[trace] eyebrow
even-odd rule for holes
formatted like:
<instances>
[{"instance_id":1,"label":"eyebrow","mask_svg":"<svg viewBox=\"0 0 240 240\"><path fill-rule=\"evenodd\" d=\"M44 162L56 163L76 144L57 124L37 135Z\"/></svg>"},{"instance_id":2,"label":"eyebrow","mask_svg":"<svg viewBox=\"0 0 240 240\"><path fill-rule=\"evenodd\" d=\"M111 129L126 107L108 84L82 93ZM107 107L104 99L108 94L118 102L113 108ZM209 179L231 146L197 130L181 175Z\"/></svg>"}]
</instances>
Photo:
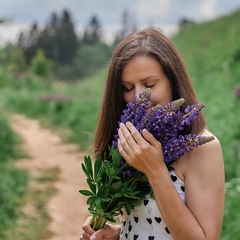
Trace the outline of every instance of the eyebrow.
<instances>
[{"instance_id":1,"label":"eyebrow","mask_svg":"<svg viewBox=\"0 0 240 240\"><path fill-rule=\"evenodd\" d=\"M159 76L156 75L152 75L154 76L149 76L145 78L139 80L142 81L140 82L145 81L151 78L155 78ZM126 83L130 83L128 81L122 80L122 82Z\"/></svg>"}]
</instances>

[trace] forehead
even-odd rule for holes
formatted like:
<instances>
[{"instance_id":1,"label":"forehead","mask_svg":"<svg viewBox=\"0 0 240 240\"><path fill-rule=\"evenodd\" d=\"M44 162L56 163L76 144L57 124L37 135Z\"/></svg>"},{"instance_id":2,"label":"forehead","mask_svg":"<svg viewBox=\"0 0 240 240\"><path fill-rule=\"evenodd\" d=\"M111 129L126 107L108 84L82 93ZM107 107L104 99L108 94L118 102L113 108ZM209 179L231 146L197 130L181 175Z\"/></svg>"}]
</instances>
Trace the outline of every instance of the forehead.
<instances>
[{"instance_id":1,"label":"forehead","mask_svg":"<svg viewBox=\"0 0 240 240\"><path fill-rule=\"evenodd\" d=\"M131 59L124 67L122 71L122 81L130 81L134 79L142 80L143 79L149 78L150 76L154 77L155 76L160 76L165 75L163 70L160 64L156 59L151 56L145 55L138 55Z\"/></svg>"}]
</instances>

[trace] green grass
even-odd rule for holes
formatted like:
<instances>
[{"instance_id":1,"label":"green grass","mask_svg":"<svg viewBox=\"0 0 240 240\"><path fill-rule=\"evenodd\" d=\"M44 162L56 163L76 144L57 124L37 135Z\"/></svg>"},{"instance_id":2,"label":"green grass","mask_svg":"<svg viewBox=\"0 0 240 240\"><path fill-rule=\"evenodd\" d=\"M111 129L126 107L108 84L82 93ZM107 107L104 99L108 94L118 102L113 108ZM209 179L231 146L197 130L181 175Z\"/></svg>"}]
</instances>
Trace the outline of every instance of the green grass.
<instances>
[{"instance_id":1,"label":"green grass","mask_svg":"<svg viewBox=\"0 0 240 240\"><path fill-rule=\"evenodd\" d=\"M103 90L103 84L105 73L103 72L97 76L82 81L77 83L73 83L68 85L63 83L55 82L50 86L45 82L34 79L26 79L16 80L13 86L6 87L1 97L3 100L5 108L8 108L8 111L23 113L30 117L40 119L41 121L55 129L67 129L69 134L66 135L66 130L63 137L67 140L77 143L82 147L80 148L86 150L91 143L97 118ZM26 82L31 82L31 85L30 85Z\"/></svg>"},{"instance_id":2,"label":"green grass","mask_svg":"<svg viewBox=\"0 0 240 240\"><path fill-rule=\"evenodd\" d=\"M226 184L227 185L225 207L224 220L221 238L223 240L238 240L240 232L239 224L240 220L240 215L238 214L240 210L239 201L239 187L240 167L238 163L240 159L240 101L237 102L234 94L237 86L240 86L240 62L235 53L239 51L240 45L238 36L240 36L240 29L238 26L240 19L240 12L239 10L234 13L216 20L187 28L177 35L173 39L179 50L183 56L188 68L200 101L206 102L206 108L204 109L209 129L217 136L221 143L225 162Z\"/></svg>"},{"instance_id":3,"label":"green grass","mask_svg":"<svg viewBox=\"0 0 240 240\"><path fill-rule=\"evenodd\" d=\"M24 202L22 202L22 212L18 217L17 221L13 221L3 228L4 232L4 236L0 237L1 240L10 240L15 239L20 240L47 239L53 235L48 229L49 221L51 220L46 206L50 198L57 190L53 187L53 183L58 179L59 169L57 168L52 168L47 170L38 170L37 176L31 176L30 180L31 183L24 197Z\"/></svg>"},{"instance_id":4,"label":"green grass","mask_svg":"<svg viewBox=\"0 0 240 240\"><path fill-rule=\"evenodd\" d=\"M12 166L4 164L0 164L0 217L0 239L4 239L5 235L5 229L7 229L11 226L15 224L18 218L22 213L21 208L20 208L24 201L25 194L27 189L28 175L26 171L20 170Z\"/></svg>"},{"instance_id":5,"label":"green grass","mask_svg":"<svg viewBox=\"0 0 240 240\"><path fill-rule=\"evenodd\" d=\"M2 114L0 117L0 239L5 239L5 230L15 225L17 220L22 214L21 206L24 202L25 195L27 191L29 175L26 171L16 168L14 163L17 158L23 156L23 154L18 147L19 139L10 127L9 122L7 116L4 115L2 110Z\"/></svg>"}]
</instances>

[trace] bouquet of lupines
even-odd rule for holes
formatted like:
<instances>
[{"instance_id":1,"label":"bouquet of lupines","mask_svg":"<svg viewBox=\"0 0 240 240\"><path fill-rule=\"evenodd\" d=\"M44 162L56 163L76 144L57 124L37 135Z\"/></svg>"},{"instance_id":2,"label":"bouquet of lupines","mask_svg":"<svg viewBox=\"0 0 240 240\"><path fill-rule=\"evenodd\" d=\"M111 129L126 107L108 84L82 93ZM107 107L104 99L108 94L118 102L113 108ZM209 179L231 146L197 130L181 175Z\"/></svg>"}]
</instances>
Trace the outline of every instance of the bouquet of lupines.
<instances>
[{"instance_id":1,"label":"bouquet of lupines","mask_svg":"<svg viewBox=\"0 0 240 240\"><path fill-rule=\"evenodd\" d=\"M120 210L124 208L129 215L133 208L141 203L143 199L152 194L151 188L145 175L127 164L120 154L117 147L117 142L119 137L116 133L111 146L109 146L109 156L103 154L96 159L94 164L89 156L84 158L84 163L82 163L82 168L87 178L89 190L80 190L81 194L88 196L87 203L89 206L89 211L92 215L91 226L95 231L103 227L107 221L115 222L115 216L119 215ZM127 104L127 108L123 112L119 124L130 121L137 129L141 133L143 129L147 129L157 140L161 142L165 162L168 168L171 169L171 164L181 156L199 146L213 140L214 136L202 136L194 134L183 135L179 135L186 125L190 125L193 120L196 119L199 113L206 104L202 103L189 106L183 111L180 108L184 102L184 98L170 102L163 108L160 104L147 110L152 90L148 89L134 98L131 102Z\"/></svg>"}]
</instances>

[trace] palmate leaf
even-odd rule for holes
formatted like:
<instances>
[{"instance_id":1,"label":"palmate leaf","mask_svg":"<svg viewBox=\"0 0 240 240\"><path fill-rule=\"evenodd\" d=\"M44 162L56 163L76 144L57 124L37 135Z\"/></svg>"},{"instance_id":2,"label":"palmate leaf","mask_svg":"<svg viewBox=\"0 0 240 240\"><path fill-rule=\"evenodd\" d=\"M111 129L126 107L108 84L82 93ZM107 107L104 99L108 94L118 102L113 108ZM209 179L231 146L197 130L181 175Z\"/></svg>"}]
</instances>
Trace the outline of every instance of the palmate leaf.
<instances>
[{"instance_id":1,"label":"palmate leaf","mask_svg":"<svg viewBox=\"0 0 240 240\"><path fill-rule=\"evenodd\" d=\"M99 174L95 177L95 181L97 185L99 185L107 183L107 179L105 179L104 175L106 175L104 166L103 166L98 173Z\"/></svg>"},{"instance_id":2,"label":"palmate leaf","mask_svg":"<svg viewBox=\"0 0 240 240\"><path fill-rule=\"evenodd\" d=\"M113 164L109 164L107 165L106 166L106 173L109 179L110 179L116 176L116 175L118 171L118 169L116 173L116 169L113 168L112 165Z\"/></svg>"},{"instance_id":3,"label":"palmate leaf","mask_svg":"<svg viewBox=\"0 0 240 240\"><path fill-rule=\"evenodd\" d=\"M107 194L108 190L107 192L107 186L105 185L101 185L100 187L99 185L98 191L96 195L100 198L104 198Z\"/></svg>"},{"instance_id":4,"label":"palmate leaf","mask_svg":"<svg viewBox=\"0 0 240 240\"><path fill-rule=\"evenodd\" d=\"M97 200L96 202L97 198L96 195L94 195L90 196L87 200L87 204L91 206L89 208L92 210L94 210L96 206L96 204Z\"/></svg>"},{"instance_id":5,"label":"palmate leaf","mask_svg":"<svg viewBox=\"0 0 240 240\"><path fill-rule=\"evenodd\" d=\"M115 196L115 194L118 194L116 193L121 192L122 185L123 185L121 181L118 181L112 184L109 184L107 188L110 195Z\"/></svg>"},{"instance_id":6,"label":"palmate leaf","mask_svg":"<svg viewBox=\"0 0 240 240\"><path fill-rule=\"evenodd\" d=\"M124 197L133 199L137 199L139 197L135 196L140 192L138 191L134 191L130 188L122 188L122 192Z\"/></svg>"}]
</instances>

